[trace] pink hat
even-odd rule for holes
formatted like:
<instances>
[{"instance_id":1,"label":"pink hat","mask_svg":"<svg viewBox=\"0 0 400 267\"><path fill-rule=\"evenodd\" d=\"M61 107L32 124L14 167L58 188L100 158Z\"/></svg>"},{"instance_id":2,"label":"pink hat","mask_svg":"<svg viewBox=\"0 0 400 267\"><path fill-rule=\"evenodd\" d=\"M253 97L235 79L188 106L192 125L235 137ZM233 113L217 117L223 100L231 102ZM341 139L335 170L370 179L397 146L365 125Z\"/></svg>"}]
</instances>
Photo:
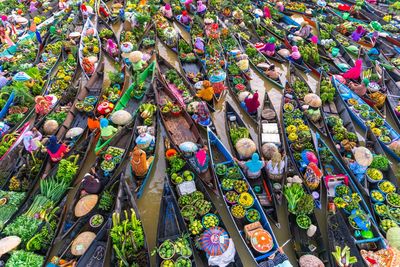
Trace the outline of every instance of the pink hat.
<instances>
[{"instance_id":1,"label":"pink hat","mask_svg":"<svg viewBox=\"0 0 400 267\"><path fill-rule=\"evenodd\" d=\"M294 52L298 52L298 47L296 46L292 46L292 51Z\"/></svg>"},{"instance_id":2,"label":"pink hat","mask_svg":"<svg viewBox=\"0 0 400 267\"><path fill-rule=\"evenodd\" d=\"M8 17L6 15L2 15L1 18L2 21L7 21Z\"/></svg>"},{"instance_id":3,"label":"pink hat","mask_svg":"<svg viewBox=\"0 0 400 267\"><path fill-rule=\"evenodd\" d=\"M170 10L171 8L170 4L168 2L165 6L165 10Z\"/></svg>"}]
</instances>

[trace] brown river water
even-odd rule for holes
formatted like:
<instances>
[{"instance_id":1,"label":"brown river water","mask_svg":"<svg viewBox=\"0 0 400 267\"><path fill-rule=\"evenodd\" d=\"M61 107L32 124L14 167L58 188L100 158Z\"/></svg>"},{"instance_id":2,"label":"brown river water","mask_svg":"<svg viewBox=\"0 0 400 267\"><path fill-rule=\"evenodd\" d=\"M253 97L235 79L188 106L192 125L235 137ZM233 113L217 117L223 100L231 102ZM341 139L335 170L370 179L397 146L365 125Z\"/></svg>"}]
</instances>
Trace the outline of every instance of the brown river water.
<instances>
[{"instance_id":1,"label":"brown river water","mask_svg":"<svg viewBox=\"0 0 400 267\"><path fill-rule=\"evenodd\" d=\"M164 146L163 148L160 132L158 138L159 142L157 154L152 172L143 195L137 202L150 250L155 247L156 241L160 202L162 195L164 178L166 169L164 157ZM249 129L253 140L258 140L256 125L249 119L247 115L242 113L240 108L227 91L226 95L216 106L216 110L212 115L216 130L219 136L227 147L231 149L228 142L227 133L225 129L224 102L229 101L239 113L242 117ZM210 191L210 195L220 214L222 219L235 243L236 248L245 266L256 266L256 264L242 242L227 211L224 206L222 198L217 196ZM250 83L253 91L258 90L260 97L260 104L263 100L264 94L267 93L279 115L282 97L282 91L271 83L263 79L257 72L252 69L252 79ZM290 239L290 233L284 207L285 201L282 206L278 207L278 218L281 225L280 230L271 223L274 232L280 245L283 245L286 241ZM178 70L180 70L176 54L159 42L157 44L160 55L172 64ZM327 244L326 227L326 215L324 209L316 211L317 218L322 232L324 236L324 243ZM289 242L284 248L285 253L288 255L293 266L298 266L293 249L293 242ZM311 75L305 75L305 79L314 91L317 89L318 81L318 77ZM89 170L96 158L93 152L88 158L82 171L80 177ZM177 25L175 23L175 28L179 30L183 37L189 41L189 34ZM104 73L113 70L114 67L105 59L105 68ZM287 73L287 65L276 64L276 67L283 73ZM119 32L121 25L118 24L113 26L115 32ZM71 199L75 193L76 187L68 194ZM294 17L299 23L303 20L299 17ZM155 257L152 257L152 266L155 266ZM359 137L364 134L357 128ZM323 197L322 207L325 207L325 198ZM55 245L53 252L58 248ZM103 83L108 84L107 79Z\"/></svg>"}]
</instances>

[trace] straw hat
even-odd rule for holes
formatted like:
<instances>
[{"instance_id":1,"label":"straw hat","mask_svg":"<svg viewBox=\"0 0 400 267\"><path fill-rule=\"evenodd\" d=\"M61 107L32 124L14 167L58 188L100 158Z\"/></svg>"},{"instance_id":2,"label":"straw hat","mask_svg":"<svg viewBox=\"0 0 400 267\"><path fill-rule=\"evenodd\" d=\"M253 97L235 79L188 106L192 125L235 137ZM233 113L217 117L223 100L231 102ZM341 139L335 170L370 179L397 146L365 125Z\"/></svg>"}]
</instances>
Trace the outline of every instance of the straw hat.
<instances>
[{"instance_id":1,"label":"straw hat","mask_svg":"<svg viewBox=\"0 0 400 267\"><path fill-rule=\"evenodd\" d=\"M13 250L18 247L21 242L21 241L20 237L16 236L10 236L0 239L0 257L5 254Z\"/></svg>"},{"instance_id":2,"label":"straw hat","mask_svg":"<svg viewBox=\"0 0 400 267\"><path fill-rule=\"evenodd\" d=\"M361 146L353 149L353 154L355 159L358 164L362 166L367 167L371 164L373 160L373 156L370 150L365 147Z\"/></svg>"},{"instance_id":3,"label":"straw hat","mask_svg":"<svg viewBox=\"0 0 400 267\"><path fill-rule=\"evenodd\" d=\"M304 98L305 104L309 105L310 106L315 108L319 108L322 104L322 102L319 96L313 93L308 93Z\"/></svg>"},{"instance_id":4,"label":"straw hat","mask_svg":"<svg viewBox=\"0 0 400 267\"><path fill-rule=\"evenodd\" d=\"M129 59L132 63L136 63L140 61L142 59L143 55L143 53L139 51L133 51L135 52L131 52L129 55Z\"/></svg>"},{"instance_id":5,"label":"straw hat","mask_svg":"<svg viewBox=\"0 0 400 267\"><path fill-rule=\"evenodd\" d=\"M77 203L75 207L75 211L74 212L76 217L82 217L89 213L96 205L98 201L98 195L93 194L89 194L81 198Z\"/></svg>"},{"instance_id":6,"label":"straw hat","mask_svg":"<svg viewBox=\"0 0 400 267\"><path fill-rule=\"evenodd\" d=\"M76 237L72 243L71 248L71 253L76 256L80 256L84 254L89 247L91 243L92 243L96 236L96 234L92 232L88 231L87 232L83 232Z\"/></svg>"}]
</instances>

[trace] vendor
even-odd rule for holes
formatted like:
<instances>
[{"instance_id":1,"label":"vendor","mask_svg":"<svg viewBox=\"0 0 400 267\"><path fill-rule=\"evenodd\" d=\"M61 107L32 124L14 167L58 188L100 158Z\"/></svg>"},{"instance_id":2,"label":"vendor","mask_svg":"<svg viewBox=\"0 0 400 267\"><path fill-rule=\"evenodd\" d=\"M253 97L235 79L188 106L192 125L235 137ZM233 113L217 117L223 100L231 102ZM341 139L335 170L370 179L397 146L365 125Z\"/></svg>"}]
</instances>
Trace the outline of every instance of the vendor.
<instances>
[{"instance_id":1,"label":"vendor","mask_svg":"<svg viewBox=\"0 0 400 267\"><path fill-rule=\"evenodd\" d=\"M265 45L259 49L258 50L262 53L268 56L273 56L275 53L275 49L276 49L275 45L276 39L273 37L271 37Z\"/></svg>"},{"instance_id":2,"label":"vendor","mask_svg":"<svg viewBox=\"0 0 400 267\"><path fill-rule=\"evenodd\" d=\"M269 256L267 260L260 263L259 266L260 267L290 267L294 266L290 263L288 256L286 255L281 247L279 247L277 252L276 252L270 256Z\"/></svg>"},{"instance_id":3,"label":"vendor","mask_svg":"<svg viewBox=\"0 0 400 267\"><path fill-rule=\"evenodd\" d=\"M301 26L300 30L295 32L295 36L296 35L303 38L303 39L307 39L310 35L312 30L312 27L305 21L301 23Z\"/></svg>"},{"instance_id":4,"label":"vendor","mask_svg":"<svg viewBox=\"0 0 400 267\"><path fill-rule=\"evenodd\" d=\"M182 14L179 19L179 20L182 24L188 26L186 25L191 25L189 24L193 21L192 20L188 14L188 13L185 9L184 11L183 9Z\"/></svg>"},{"instance_id":5,"label":"vendor","mask_svg":"<svg viewBox=\"0 0 400 267\"><path fill-rule=\"evenodd\" d=\"M197 14L202 16L203 15L206 13L207 9L207 8L203 3L202 1L197 1Z\"/></svg>"},{"instance_id":6,"label":"vendor","mask_svg":"<svg viewBox=\"0 0 400 267\"><path fill-rule=\"evenodd\" d=\"M2 89L4 87L8 85L11 80L12 77L8 77L8 78L3 75L5 73L1 73L3 74L0 74L0 89Z\"/></svg>"},{"instance_id":7,"label":"vendor","mask_svg":"<svg viewBox=\"0 0 400 267\"><path fill-rule=\"evenodd\" d=\"M109 123L108 119L104 118L103 117L100 121L101 138L104 140L108 140L109 139L118 131L117 128L116 128L111 125L109 125Z\"/></svg>"},{"instance_id":8,"label":"vendor","mask_svg":"<svg viewBox=\"0 0 400 267\"><path fill-rule=\"evenodd\" d=\"M273 154L271 159L267 162L266 166L266 170L268 178L275 181L281 180L283 177L285 166L285 160L283 156L277 151L276 150Z\"/></svg>"},{"instance_id":9,"label":"vendor","mask_svg":"<svg viewBox=\"0 0 400 267\"><path fill-rule=\"evenodd\" d=\"M88 117L87 123L89 130L90 131L92 132L96 130L100 130L100 122L98 118L96 118L95 114L93 112L89 112Z\"/></svg>"},{"instance_id":10,"label":"vendor","mask_svg":"<svg viewBox=\"0 0 400 267\"><path fill-rule=\"evenodd\" d=\"M214 90L212 86L210 81L206 80L205 79L202 83L202 89L198 90L196 96L200 98L205 101L209 102L212 101L214 94Z\"/></svg>"},{"instance_id":11,"label":"vendor","mask_svg":"<svg viewBox=\"0 0 400 267\"><path fill-rule=\"evenodd\" d=\"M131 161L132 173L137 177L145 177L155 157L151 156L148 159L145 151L141 149L136 146L132 152L131 155Z\"/></svg>"},{"instance_id":12,"label":"vendor","mask_svg":"<svg viewBox=\"0 0 400 267\"><path fill-rule=\"evenodd\" d=\"M257 114L258 109L260 105L259 98L258 100L259 96L258 91L257 91L252 95L254 96L247 96L245 100L244 101L244 106L247 111L250 115Z\"/></svg>"},{"instance_id":13,"label":"vendor","mask_svg":"<svg viewBox=\"0 0 400 267\"><path fill-rule=\"evenodd\" d=\"M42 146L41 142L40 142L42 138L42 134L34 127L31 131L27 131L24 135L23 139L23 143L26 150L31 153L37 150Z\"/></svg>"},{"instance_id":14,"label":"vendor","mask_svg":"<svg viewBox=\"0 0 400 267\"><path fill-rule=\"evenodd\" d=\"M352 40L356 42L360 41L361 38L365 35L366 31L367 30L364 30L363 26L359 25L359 27L358 25L355 31L354 29L354 31L351 35Z\"/></svg>"},{"instance_id":15,"label":"vendor","mask_svg":"<svg viewBox=\"0 0 400 267\"><path fill-rule=\"evenodd\" d=\"M273 80L278 81L280 80L280 73L275 69L275 65L273 64L271 65L270 65L268 69L263 72L267 75L267 76Z\"/></svg>"},{"instance_id":16,"label":"vendor","mask_svg":"<svg viewBox=\"0 0 400 267\"><path fill-rule=\"evenodd\" d=\"M239 161L238 159L234 159L238 164L244 171L247 178L252 179L256 179L260 177L261 176L262 168L264 168L265 164L266 164L265 161L259 159L259 157L258 153L253 153L252 157L250 160L246 161Z\"/></svg>"},{"instance_id":17,"label":"vendor","mask_svg":"<svg viewBox=\"0 0 400 267\"><path fill-rule=\"evenodd\" d=\"M81 182L81 185L84 193L93 194L97 194L101 192L102 186L101 182L99 179L97 174L96 173L95 168L92 167L89 172L85 174Z\"/></svg>"},{"instance_id":18,"label":"vendor","mask_svg":"<svg viewBox=\"0 0 400 267\"><path fill-rule=\"evenodd\" d=\"M207 108L205 103L202 100L198 105L196 110L196 114L192 115L192 119L197 123L203 126L207 126L211 124L210 114Z\"/></svg>"},{"instance_id":19,"label":"vendor","mask_svg":"<svg viewBox=\"0 0 400 267\"><path fill-rule=\"evenodd\" d=\"M357 84L357 83L351 81L349 84L349 88L354 91L357 95L361 97L365 95L367 92L367 88L370 82L369 79L365 78L364 77L361 84Z\"/></svg>"},{"instance_id":20,"label":"vendor","mask_svg":"<svg viewBox=\"0 0 400 267\"><path fill-rule=\"evenodd\" d=\"M173 13L171 7L169 3L166 4L160 8L160 12L164 15L163 16L169 19L172 19L173 15Z\"/></svg>"},{"instance_id":21,"label":"vendor","mask_svg":"<svg viewBox=\"0 0 400 267\"><path fill-rule=\"evenodd\" d=\"M60 161L63 157L69 150L68 146L67 145L63 143L59 144L56 136L53 135L49 137L49 142L46 147L48 153L52 162L56 162Z\"/></svg>"},{"instance_id":22,"label":"vendor","mask_svg":"<svg viewBox=\"0 0 400 267\"><path fill-rule=\"evenodd\" d=\"M292 46L292 53L290 54L289 59L295 62L295 63L302 64L302 58L297 46Z\"/></svg>"}]
</instances>

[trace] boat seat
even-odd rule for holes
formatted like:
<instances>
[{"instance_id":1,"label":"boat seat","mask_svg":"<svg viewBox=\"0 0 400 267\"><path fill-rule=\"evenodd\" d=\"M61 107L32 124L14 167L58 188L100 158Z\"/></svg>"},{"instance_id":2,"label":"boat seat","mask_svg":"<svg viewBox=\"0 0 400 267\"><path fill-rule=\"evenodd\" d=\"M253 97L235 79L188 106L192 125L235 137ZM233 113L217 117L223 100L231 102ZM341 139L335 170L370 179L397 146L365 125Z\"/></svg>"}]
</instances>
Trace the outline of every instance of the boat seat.
<instances>
[{"instance_id":1,"label":"boat seat","mask_svg":"<svg viewBox=\"0 0 400 267\"><path fill-rule=\"evenodd\" d=\"M263 133L262 132L261 137L262 144L268 143L272 143L280 145L281 144L280 135L275 133L271 134L267 133Z\"/></svg>"},{"instance_id":2,"label":"boat seat","mask_svg":"<svg viewBox=\"0 0 400 267\"><path fill-rule=\"evenodd\" d=\"M278 134L279 132L278 124L276 123L262 123L262 133L274 134Z\"/></svg>"}]
</instances>

